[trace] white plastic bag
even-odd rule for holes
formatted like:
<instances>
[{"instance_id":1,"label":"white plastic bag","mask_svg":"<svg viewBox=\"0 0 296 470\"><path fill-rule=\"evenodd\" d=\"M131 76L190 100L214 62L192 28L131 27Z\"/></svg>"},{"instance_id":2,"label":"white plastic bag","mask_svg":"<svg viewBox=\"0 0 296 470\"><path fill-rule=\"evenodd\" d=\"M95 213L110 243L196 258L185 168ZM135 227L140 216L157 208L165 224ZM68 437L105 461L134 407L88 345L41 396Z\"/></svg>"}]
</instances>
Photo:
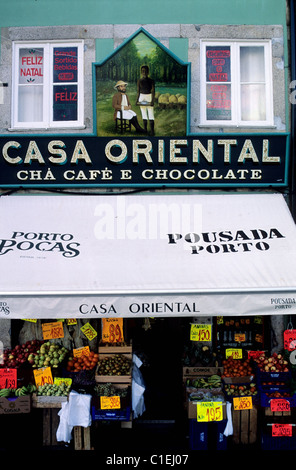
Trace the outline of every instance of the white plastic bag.
<instances>
[{"instance_id":1,"label":"white plastic bag","mask_svg":"<svg viewBox=\"0 0 296 470\"><path fill-rule=\"evenodd\" d=\"M56 434L57 442L61 441L69 443L72 438L72 431L74 426L87 427L91 425L92 420L90 411L91 399L91 395L80 394L72 390L69 395L69 400L62 403L62 407L58 414L60 417L60 422Z\"/></svg>"},{"instance_id":2,"label":"white plastic bag","mask_svg":"<svg viewBox=\"0 0 296 470\"><path fill-rule=\"evenodd\" d=\"M71 426L76 426L87 427L91 425L92 420L90 411L91 399L91 395L85 394L80 394L72 390L69 395L69 407L68 424Z\"/></svg>"},{"instance_id":3,"label":"white plastic bag","mask_svg":"<svg viewBox=\"0 0 296 470\"><path fill-rule=\"evenodd\" d=\"M227 423L223 434L226 436L232 435L233 433L232 415L231 410L232 404L229 402L226 403L227 419Z\"/></svg>"},{"instance_id":4,"label":"white plastic bag","mask_svg":"<svg viewBox=\"0 0 296 470\"><path fill-rule=\"evenodd\" d=\"M69 426L68 422L69 408L69 403L68 401L66 402L62 402L62 407L58 414L60 417L60 421L56 434L56 438L58 442L62 441L65 442L70 443L72 436L72 432L73 426Z\"/></svg>"}]
</instances>

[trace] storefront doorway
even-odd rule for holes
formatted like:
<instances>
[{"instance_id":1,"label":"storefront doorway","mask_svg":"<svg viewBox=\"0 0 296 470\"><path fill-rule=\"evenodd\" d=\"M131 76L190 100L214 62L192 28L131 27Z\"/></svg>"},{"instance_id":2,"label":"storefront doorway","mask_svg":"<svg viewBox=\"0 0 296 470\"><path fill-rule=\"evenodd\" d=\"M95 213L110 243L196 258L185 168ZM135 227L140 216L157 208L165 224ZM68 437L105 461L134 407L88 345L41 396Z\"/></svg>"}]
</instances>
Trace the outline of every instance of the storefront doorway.
<instances>
[{"instance_id":1,"label":"storefront doorway","mask_svg":"<svg viewBox=\"0 0 296 470\"><path fill-rule=\"evenodd\" d=\"M188 327L188 319L176 318L150 318L130 320L128 328L132 334L133 348L134 352L139 356L143 363L140 369L142 374L145 385L145 411L141 418L142 420L163 421L175 421L181 419L183 412L182 385L182 357L184 349L184 345L185 333Z\"/></svg>"}]
</instances>

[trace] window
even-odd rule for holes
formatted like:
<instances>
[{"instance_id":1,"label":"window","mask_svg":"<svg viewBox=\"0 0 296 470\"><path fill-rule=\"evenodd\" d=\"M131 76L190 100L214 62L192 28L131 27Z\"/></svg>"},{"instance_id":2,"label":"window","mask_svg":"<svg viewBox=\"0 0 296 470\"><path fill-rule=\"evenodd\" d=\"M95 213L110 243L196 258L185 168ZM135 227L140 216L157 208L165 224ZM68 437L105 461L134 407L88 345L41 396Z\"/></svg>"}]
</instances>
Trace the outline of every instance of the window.
<instances>
[{"instance_id":1,"label":"window","mask_svg":"<svg viewBox=\"0 0 296 470\"><path fill-rule=\"evenodd\" d=\"M273 106L271 58L271 47L269 41L255 42L220 42L209 41L201 43L201 125L264 126L273 126Z\"/></svg>"},{"instance_id":2,"label":"window","mask_svg":"<svg viewBox=\"0 0 296 470\"><path fill-rule=\"evenodd\" d=\"M58 43L49 42L45 43L14 43L13 67L12 128L63 128L78 127L83 126L83 42L68 42Z\"/></svg>"}]
</instances>

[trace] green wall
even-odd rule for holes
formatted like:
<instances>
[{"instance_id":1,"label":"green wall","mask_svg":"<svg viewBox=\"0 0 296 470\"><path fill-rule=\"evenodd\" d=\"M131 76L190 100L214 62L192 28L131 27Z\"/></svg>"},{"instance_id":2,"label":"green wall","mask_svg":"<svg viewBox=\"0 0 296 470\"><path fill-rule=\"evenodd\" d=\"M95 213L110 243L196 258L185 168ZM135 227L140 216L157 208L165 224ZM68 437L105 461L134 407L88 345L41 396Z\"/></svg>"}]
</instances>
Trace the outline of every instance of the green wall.
<instances>
[{"instance_id":1,"label":"green wall","mask_svg":"<svg viewBox=\"0 0 296 470\"><path fill-rule=\"evenodd\" d=\"M0 20L0 27L19 26L81 25L98 24L169 24L176 23L199 24L286 24L286 0L142 0L13 0L0 0L1 11Z\"/></svg>"}]
</instances>

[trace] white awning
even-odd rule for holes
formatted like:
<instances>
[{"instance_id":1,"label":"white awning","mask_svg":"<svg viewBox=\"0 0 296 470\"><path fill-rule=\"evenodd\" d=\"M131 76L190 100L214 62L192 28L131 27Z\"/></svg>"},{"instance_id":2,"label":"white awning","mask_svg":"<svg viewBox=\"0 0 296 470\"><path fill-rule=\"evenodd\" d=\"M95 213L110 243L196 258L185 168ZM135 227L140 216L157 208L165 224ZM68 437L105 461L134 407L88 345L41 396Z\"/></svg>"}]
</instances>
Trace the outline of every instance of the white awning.
<instances>
[{"instance_id":1,"label":"white awning","mask_svg":"<svg viewBox=\"0 0 296 470\"><path fill-rule=\"evenodd\" d=\"M118 195L95 196L46 195L4 196L0 197L0 267L1 271L0 294L0 318L77 318L183 316L215 315L254 315L291 314L296 313L296 228L284 198L279 194L255 194L193 195Z\"/></svg>"}]
</instances>

